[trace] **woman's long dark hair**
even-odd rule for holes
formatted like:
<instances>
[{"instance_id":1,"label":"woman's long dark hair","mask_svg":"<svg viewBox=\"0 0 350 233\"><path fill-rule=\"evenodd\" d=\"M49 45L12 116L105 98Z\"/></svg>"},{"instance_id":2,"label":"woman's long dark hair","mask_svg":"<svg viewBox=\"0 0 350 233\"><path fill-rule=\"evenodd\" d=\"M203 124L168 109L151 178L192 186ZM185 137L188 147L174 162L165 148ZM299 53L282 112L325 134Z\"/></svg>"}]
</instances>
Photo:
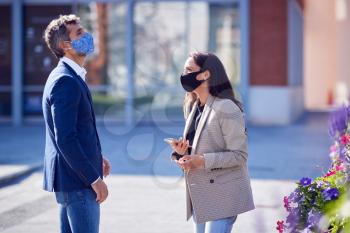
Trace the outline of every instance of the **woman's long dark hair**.
<instances>
[{"instance_id":1,"label":"woman's long dark hair","mask_svg":"<svg viewBox=\"0 0 350 233\"><path fill-rule=\"evenodd\" d=\"M210 78L208 79L209 89L209 93L213 96L223 99L229 99L233 101L240 109L243 113L243 108L241 102L236 99L233 89L224 67L222 63L219 58L215 55L211 53L203 52L194 52L189 55L189 57L193 58L194 62L204 71L208 70L210 73ZM185 98L184 111L188 104L192 104L195 100L195 95L192 93L187 93Z\"/></svg>"}]
</instances>

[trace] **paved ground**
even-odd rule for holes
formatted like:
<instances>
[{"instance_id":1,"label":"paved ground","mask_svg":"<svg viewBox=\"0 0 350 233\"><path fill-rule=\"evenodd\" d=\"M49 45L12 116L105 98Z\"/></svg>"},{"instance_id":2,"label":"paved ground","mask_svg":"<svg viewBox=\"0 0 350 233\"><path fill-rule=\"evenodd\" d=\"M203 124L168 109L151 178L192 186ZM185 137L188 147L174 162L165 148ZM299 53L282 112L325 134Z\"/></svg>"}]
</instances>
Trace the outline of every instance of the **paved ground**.
<instances>
[{"instance_id":1,"label":"paved ground","mask_svg":"<svg viewBox=\"0 0 350 233\"><path fill-rule=\"evenodd\" d=\"M187 233L192 232L192 221L185 222L185 200L183 180L175 177L129 176L121 175L114 175L106 180L110 188L110 197L102 206L101 233L176 233L180 232ZM53 195L40 190L41 184L41 174L34 174L19 185L6 187L0 190L0 232L9 233L25 233L58 232L58 213ZM233 232L252 233L269 233L274 232L276 218L284 215L281 199L285 194L290 192L294 186L292 182L284 181L254 180L252 182L257 210L239 216Z\"/></svg>"},{"instance_id":2,"label":"paved ground","mask_svg":"<svg viewBox=\"0 0 350 233\"><path fill-rule=\"evenodd\" d=\"M23 165L13 165L15 164L9 165L0 165L0 188L9 184L13 183L13 180L16 180L28 175L36 171L42 167L42 163L37 163L39 164Z\"/></svg>"},{"instance_id":3,"label":"paved ground","mask_svg":"<svg viewBox=\"0 0 350 233\"><path fill-rule=\"evenodd\" d=\"M121 232L125 233L144 232L191 232L192 224L184 221L184 198L183 183L179 169L169 159L170 150L162 139L166 137L172 137L181 135L182 128L181 124L166 125L144 124L129 128L110 123L106 124L101 123L99 128L104 154L111 160L113 168L113 175L107 180L111 193L109 200L103 205L101 231L103 233ZM252 178L253 189L257 210L244 215L240 216L234 232L250 232L267 233L274 232L275 222L284 215L282 201L283 196L288 194L294 186L292 181L304 176L316 177L324 171L329 165L328 150L330 143L327 131L327 116L323 114L308 114L299 121L291 126L283 127L265 127L249 126L249 166ZM9 233L34 232L57 232L57 212L52 195L41 191L41 173L36 173L14 185L0 188L0 231ZM14 128L7 126L0 126L0 165L23 165L34 164L42 161L43 153L44 134L43 126L39 125Z\"/></svg>"}]
</instances>

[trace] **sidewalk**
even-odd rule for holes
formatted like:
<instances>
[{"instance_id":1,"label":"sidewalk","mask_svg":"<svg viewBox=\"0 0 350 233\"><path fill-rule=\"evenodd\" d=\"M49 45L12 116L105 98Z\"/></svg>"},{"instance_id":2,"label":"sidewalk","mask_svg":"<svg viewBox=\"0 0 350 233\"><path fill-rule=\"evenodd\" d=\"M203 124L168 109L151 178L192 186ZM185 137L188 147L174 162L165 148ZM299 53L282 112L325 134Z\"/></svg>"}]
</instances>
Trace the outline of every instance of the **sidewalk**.
<instances>
[{"instance_id":1,"label":"sidewalk","mask_svg":"<svg viewBox=\"0 0 350 233\"><path fill-rule=\"evenodd\" d=\"M144 233L192 233L192 218L189 222L185 222L185 202L184 181L175 177L159 177L114 175L106 180L110 190L109 199L101 206L101 233L133 233L137 232ZM58 210L54 199L54 195L40 190L41 186L41 174L34 174L19 187L11 186L0 190L0 232L7 233L27 233L58 232L59 227L58 216ZM256 206L256 210L240 215L234 227L233 232L248 233L275 233L276 222L279 218L283 217L285 213L282 202L283 196L288 194L294 188L294 184L289 181L253 180L252 185Z\"/></svg>"},{"instance_id":2,"label":"sidewalk","mask_svg":"<svg viewBox=\"0 0 350 233\"><path fill-rule=\"evenodd\" d=\"M167 137L179 137L182 133L182 127L177 125L159 125L155 123L128 128L120 125L100 123L98 129L102 143L103 153L112 163L112 176L107 179L111 193L109 199L102 207L101 233L122 233L146 232L155 233L192 232L192 222L185 222L184 207L185 198L183 181L179 180L182 174L175 164L169 160L170 147L162 140ZM313 178L319 175L328 168L330 161L328 157L328 152L331 141L328 136L327 127L328 120L326 114L307 114L304 118L292 125L283 127L270 127L248 126L249 150L249 167L257 210L250 212L239 217L234 232L270 233L275 231L276 220L283 218L285 213L283 209L283 196L289 194L294 187L293 181L306 176ZM57 210L53 196L41 190L42 178L40 173L36 173L16 185L0 188L0 230L7 233L36 232L57 232L58 227ZM44 125L18 127L0 126L0 179L15 174L19 175L25 173L30 165L42 163L44 151Z\"/></svg>"},{"instance_id":3,"label":"sidewalk","mask_svg":"<svg viewBox=\"0 0 350 233\"><path fill-rule=\"evenodd\" d=\"M8 183L11 183L12 181L27 175L41 168L43 164L39 163L38 164L24 165L0 165L0 187Z\"/></svg>"}]
</instances>

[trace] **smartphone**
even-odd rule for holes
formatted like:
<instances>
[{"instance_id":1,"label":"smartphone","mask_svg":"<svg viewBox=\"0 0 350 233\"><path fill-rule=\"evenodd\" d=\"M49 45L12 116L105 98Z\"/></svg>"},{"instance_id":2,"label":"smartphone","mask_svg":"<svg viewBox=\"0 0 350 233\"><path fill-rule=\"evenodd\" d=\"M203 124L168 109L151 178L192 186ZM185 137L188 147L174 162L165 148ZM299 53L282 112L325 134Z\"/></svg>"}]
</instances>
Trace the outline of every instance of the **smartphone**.
<instances>
[{"instance_id":1,"label":"smartphone","mask_svg":"<svg viewBox=\"0 0 350 233\"><path fill-rule=\"evenodd\" d=\"M177 141L177 139L171 138L165 138L164 141L169 144L174 143L172 142Z\"/></svg>"}]
</instances>

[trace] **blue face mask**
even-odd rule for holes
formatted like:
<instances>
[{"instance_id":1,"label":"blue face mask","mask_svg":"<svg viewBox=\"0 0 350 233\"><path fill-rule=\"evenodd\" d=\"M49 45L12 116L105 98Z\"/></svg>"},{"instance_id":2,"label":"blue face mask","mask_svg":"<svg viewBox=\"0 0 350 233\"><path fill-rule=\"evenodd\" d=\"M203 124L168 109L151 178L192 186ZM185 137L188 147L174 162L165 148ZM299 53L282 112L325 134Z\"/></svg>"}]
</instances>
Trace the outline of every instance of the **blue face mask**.
<instances>
[{"instance_id":1,"label":"blue face mask","mask_svg":"<svg viewBox=\"0 0 350 233\"><path fill-rule=\"evenodd\" d=\"M94 45L93 38L91 34L86 32L78 39L77 40L73 40L71 44L72 44L72 48L78 52L79 54L86 55L93 53L94 49Z\"/></svg>"}]
</instances>

